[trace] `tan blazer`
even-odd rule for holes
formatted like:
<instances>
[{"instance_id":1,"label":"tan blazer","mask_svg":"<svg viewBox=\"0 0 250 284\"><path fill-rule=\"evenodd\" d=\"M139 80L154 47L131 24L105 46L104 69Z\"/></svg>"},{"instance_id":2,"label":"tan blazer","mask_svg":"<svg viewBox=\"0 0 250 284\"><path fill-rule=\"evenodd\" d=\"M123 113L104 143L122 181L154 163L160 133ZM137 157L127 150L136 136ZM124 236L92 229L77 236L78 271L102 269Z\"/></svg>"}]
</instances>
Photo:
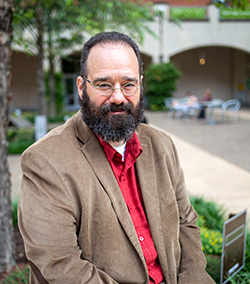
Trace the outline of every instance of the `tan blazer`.
<instances>
[{"instance_id":1,"label":"tan blazer","mask_svg":"<svg viewBox=\"0 0 250 284\"><path fill-rule=\"evenodd\" d=\"M138 284L149 283L145 260L126 205L114 175L103 150L97 138L82 120L80 111L62 126L53 130L43 138L26 150L22 156L22 165L23 175L21 195L19 206L19 226L24 240L26 253L32 268L30 283L89 284L108 283L131 283ZM201 283L208 284L214 282L205 271L206 261L201 249L199 229L195 224L197 215L191 206L186 191L184 179L175 148L171 140L166 134L146 125L140 125L137 134L143 148L143 152L136 162L136 168L141 188L147 216L160 263L167 283L176 284Z\"/></svg>"}]
</instances>

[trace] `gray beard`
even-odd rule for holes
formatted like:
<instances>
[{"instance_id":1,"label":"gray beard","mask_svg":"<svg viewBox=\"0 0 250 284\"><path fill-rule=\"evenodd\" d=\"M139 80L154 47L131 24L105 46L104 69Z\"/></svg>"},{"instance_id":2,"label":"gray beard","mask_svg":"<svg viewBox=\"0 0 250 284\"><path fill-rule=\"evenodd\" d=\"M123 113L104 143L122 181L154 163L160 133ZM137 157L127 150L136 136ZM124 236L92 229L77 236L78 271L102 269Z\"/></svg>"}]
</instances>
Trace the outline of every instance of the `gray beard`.
<instances>
[{"instance_id":1,"label":"gray beard","mask_svg":"<svg viewBox=\"0 0 250 284\"><path fill-rule=\"evenodd\" d=\"M81 97L79 101L81 107L82 117L84 121L95 134L97 134L100 138L106 142L112 141L113 142L123 141L127 141L133 136L134 132L139 124L143 119L143 113L144 109L143 96L141 96L140 100L135 108L132 103L118 105L114 104L106 105L104 104L100 107L95 104L96 103L91 102L88 95L83 93L82 100ZM114 112L117 111L126 111L122 114L109 115L109 112Z\"/></svg>"}]
</instances>

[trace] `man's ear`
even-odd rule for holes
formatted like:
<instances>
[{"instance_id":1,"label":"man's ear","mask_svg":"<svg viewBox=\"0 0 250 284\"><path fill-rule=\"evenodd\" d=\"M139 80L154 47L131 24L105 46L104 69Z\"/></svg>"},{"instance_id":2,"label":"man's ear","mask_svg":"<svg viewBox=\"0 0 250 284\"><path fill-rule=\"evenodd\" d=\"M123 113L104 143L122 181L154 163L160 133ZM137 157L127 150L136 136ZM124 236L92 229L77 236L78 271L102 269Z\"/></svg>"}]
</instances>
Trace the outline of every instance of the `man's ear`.
<instances>
[{"instance_id":1,"label":"man's ear","mask_svg":"<svg viewBox=\"0 0 250 284\"><path fill-rule=\"evenodd\" d=\"M83 77L79 76L77 78L77 85L78 93L80 97L81 98L82 98L83 86Z\"/></svg>"}]
</instances>

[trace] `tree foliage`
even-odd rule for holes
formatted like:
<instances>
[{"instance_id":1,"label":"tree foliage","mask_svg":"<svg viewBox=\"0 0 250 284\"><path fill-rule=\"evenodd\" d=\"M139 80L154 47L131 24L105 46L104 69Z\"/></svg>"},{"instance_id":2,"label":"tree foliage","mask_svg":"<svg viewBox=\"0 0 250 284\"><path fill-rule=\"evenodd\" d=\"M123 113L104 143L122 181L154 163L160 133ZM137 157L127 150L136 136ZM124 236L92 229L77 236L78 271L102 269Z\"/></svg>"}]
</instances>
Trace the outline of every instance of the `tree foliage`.
<instances>
[{"instance_id":1,"label":"tree foliage","mask_svg":"<svg viewBox=\"0 0 250 284\"><path fill-rule=\"evenodd\" d=\"M236 8L240 9L245 10L245 9L250 7L250 3L249 0L212 0L212 4L213 3L218 7L225 7L225 6L227 7Z\"/></svg>"},{"instance_id":2,"label":"tree foliage","mask_svg":"<svg viewBox=\"0 0 250 284\"><path fill-rule=\"evenodd\" d=\"M144 31L150 31L145 22L153 21L153 13L150 5L138 0L133 1L123 0L111 0L107 1L101 0L97 0L93 1L89 0L82 1L78 0L14 0L14 5L15 9L14 16L14 42L25 48L26 52L33 54L38 54L38 67L37 71L38 81L38 97L40 101L39 113L46 114L46 107L43 67L43 58L48 57L50 65L50 86L54 93L55 85L53 80L54 66L54 60L56 55L65 56L76 48L77 45L83 44L84 36L110 29L128 33L142 42Z\"/></svg>"}]
</instances>

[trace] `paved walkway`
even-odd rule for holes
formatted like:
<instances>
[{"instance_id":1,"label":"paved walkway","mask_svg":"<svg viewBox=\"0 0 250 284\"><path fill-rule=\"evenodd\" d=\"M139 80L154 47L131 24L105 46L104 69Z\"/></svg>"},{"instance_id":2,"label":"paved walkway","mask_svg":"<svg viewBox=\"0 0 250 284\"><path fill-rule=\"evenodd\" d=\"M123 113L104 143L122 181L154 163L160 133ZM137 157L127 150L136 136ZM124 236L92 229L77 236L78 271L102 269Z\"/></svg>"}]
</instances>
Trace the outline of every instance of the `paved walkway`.
<instances>
[{"instance_id":1,"label":"paved walkway","mask_svg":"<svg viewBox=\"0 0 250 284\"><path fill-rule=\"evenodd\" d=\"M145 112L148 123L161 129L170 134L177 148L179 154L182 167L184 171L188 191L190 195L203 196L210 200L213 200L225 206L228 213L238 213L247 208L250 215L250 109L240 112L238 121L234 124L231 120L227 120L225 124L219 123L219 117L215 117L216 125L208 125L205 120L189 119L176 119L168 118L165 112Z\"/></svg>"},{"instance_id":2,"label":"paved walkway","mask_svg":"<svg viewBox=\"0 0 250 284\"><path fill-rule=\"evenodd\" d=\"M145 112L148 123L167 132L171 136L177 147L180 156L181 164L185 174L186 182L189 194L194 195L203 196L210 200L214 200L224 206L228 213L237 213L247 208L250 215L250 109L241 111L237 122L228 121L224 124L209 125L203 120L195 120L175 119L167 118L166 112ZM11 175L12 187L12 199L18 198L21 184L20 155L12 155L8 158Z\"/></svg>"}]
</instances>

